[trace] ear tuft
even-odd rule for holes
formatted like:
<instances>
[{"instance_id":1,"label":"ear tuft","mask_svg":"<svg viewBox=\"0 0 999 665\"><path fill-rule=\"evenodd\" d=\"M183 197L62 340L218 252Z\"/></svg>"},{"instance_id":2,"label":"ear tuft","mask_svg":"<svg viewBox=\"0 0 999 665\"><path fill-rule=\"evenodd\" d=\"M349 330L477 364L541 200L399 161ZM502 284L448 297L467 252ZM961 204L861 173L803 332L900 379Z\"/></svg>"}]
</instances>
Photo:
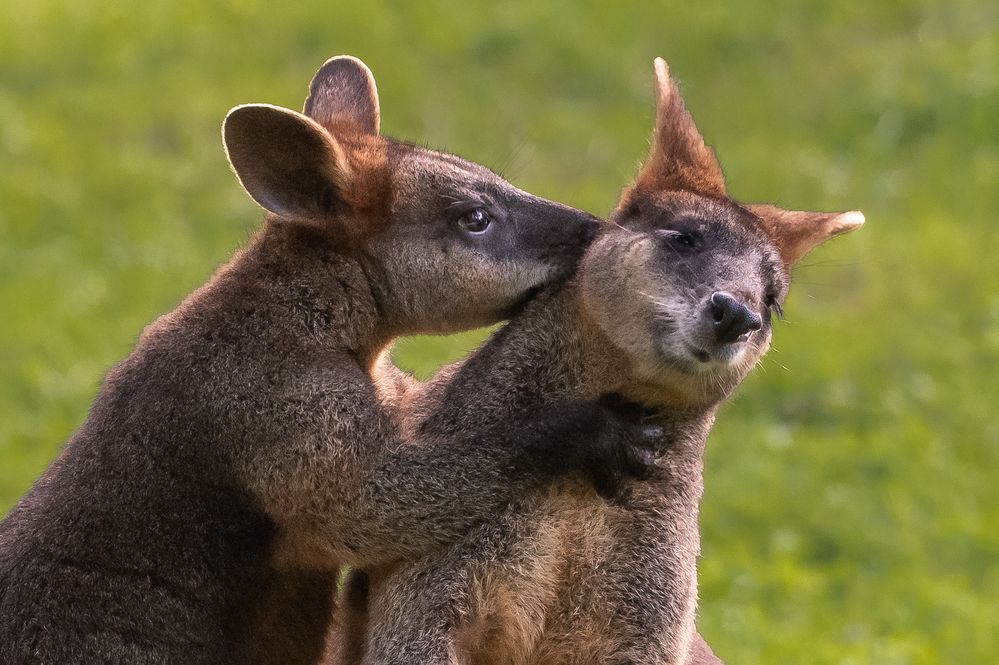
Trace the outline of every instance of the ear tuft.
<instances>
[{"instance_id":1,"label":"ear tuft","mask_svg":"<svg viewBox=\"0 0 999 665\"><path fill-rule=\"evenodd\" d=\"M713 150L705 144L704 140L686 107L675 81L671 78L666 60L657 57L654 61L654 81L656 92L656 122L650 155L636 181L636 187L648 191L671 191L686 190L710 196L725 197L726 193L724 176Z\"/></svg>"},{"instance_id":2,"label":"ear tuft","mask_svg":"<svg viewBox=\"0 0 999 665\"><path fill-rule=\"evenodd\" d=\"M331 132L350 131L374 135L379 134L380 116L379 101L374 77L369 68L360 60L352 56L342 55L328 59L314 76L310 85L309 95L304 106L304 113Z\"/></svg>"},{"instance_id":3,"label":"ear tuft","mask_svg":"<svg viewBox=\"0 0 999 665\"><path fill-rule=\"evenodd\" d=\"M817 246L834 237L855 230L865 223L865 217L861 211L834 213L787 210L768 204L752 204L745 207L759 218L765 230L777 247L785 264L789 267L798 261Z\"/></svg>"},{"instance_id":4,"label":"ear tuft","mask_svg":"<svg viewBox=\"0 0 999 665\"><path fill-rule=\"evenodd\" d=\"M315 121L292 110L265 104L249 104L235 107L226 116L222 129L225 151L233 171L248 194L263 208L286 219L305 221L315 221L334 216L343 202L343 193L349 185L351 171L342 147Z\"/></svg>"}]
</instances>

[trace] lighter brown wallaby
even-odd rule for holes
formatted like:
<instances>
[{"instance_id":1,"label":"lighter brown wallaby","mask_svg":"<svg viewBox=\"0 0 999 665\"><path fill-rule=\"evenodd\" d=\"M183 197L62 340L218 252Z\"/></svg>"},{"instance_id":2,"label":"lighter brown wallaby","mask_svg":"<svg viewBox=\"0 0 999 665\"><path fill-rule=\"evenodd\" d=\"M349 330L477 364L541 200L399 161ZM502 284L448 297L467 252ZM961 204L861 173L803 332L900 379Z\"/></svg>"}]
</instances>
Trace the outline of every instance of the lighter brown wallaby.
<instances>
[{"instance_id":1,"label":"lighter brown wallaby","mask_svg":"<svg viewBox=\"0 0 999 665\"><path fill-rule=\"evenodd\" d=\"M652 481L628 484L616 501L602 501L590 489L570 479L526 497L457 543L427 556L420 562L371 571L368 636L339 634L353 656L378 665L411 663L538 664L670 664L719 662L695 630L698 507L702 492L702 452L717 409L765 353L771 338L771 313L778 312L787 291L790 267L817 244L861 225L863 215L785 211L771 206L741 206L727 197L724 179L713 151L706 146L662 60L656 60L657 120L651 153L636 182L625 190L611 220L588 250L571 282L548 289L466 361L444 370L427 385L394 398L405 412L404 428L423 439L446 441L459 432L472 437L539 405L549 409L568 399L592 399L610 392L636 405L647 427L660 430Z\"/></svg>"},{"instance_id":2,"label":"lighter brown wallaby","mask_svg":"<svg viewBox=\"0 0 999 665\"><path fill-rule=\"evenodd\" d=\"M222 132L230 163L248 193L269 213L262 230L207 283L144 331L134 351L109 373L87 419L43 475L0 525L0 663L13 664L314 662L321 653L339 566L381 566L452 542L502 508L511 498L561 473L582 469L604 484L608 465L630 467L625 442L634 436L599 405L575 402L564 413L533 415L505 426L500 446L460 438L431 447L405 446L394 421L380 403L369 373L376 359L396 335L467 328L502 319L540 286L572 268L597 226L591 216L518 190L487 169L454 156L380 137L378 102L373 77L360 60L340 56L325 63L312 82L304 114L268 105L237 106L226 118Z\"/></svg>"}]
</instances>

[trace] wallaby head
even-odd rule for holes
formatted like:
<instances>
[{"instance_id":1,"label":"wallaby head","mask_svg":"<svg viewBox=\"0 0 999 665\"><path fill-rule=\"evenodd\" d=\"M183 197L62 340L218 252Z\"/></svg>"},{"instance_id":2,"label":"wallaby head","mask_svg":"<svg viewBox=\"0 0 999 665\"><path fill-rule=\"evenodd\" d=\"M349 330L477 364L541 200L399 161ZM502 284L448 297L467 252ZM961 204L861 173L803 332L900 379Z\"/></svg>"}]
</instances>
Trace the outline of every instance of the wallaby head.
<instances>
[{"instance_id":1,"label":"wallaby head","mask_svg":"<svg viewBox=\"0 0 999 665\"><path fill-rule=\"evenodd\" d=\"M374 78L366 66L354 57L340 56L327 61L314 77L303 113L265 104L243 105L231 110L223 125L224 142L231 166L248 194L269 213L267 225L293 225L307 231L310 241L356 261L363 270L390 333L443 332L490 323L503 318L538 287L572 269L597 227L593 216L521 191L488 169L455 156L381 136L378 98Z\"/></svg>"},{"instance_id":2,"label":"wallaby head","mask_svg":"<svg viewBox=\"0 0 999 665\"><path fill-rule=\"evenodd\" d=\"M740 205L728 197L724 177L713 150L706 145L662 59L655 60L656 124L650 155L634 183L625 190L610 220L615 223L594 242L581 267L580 280L585 306L608 338L624 353L636 378L652 387L669 387L667 399L691 406L718 402L732 391L769 348L772 316L782 314L781 305L788 291L790 268L810 250L831 237L857 228L865 221L861 212L833 213L788 211L769 205Z\"/></svg>"}]
</instances>

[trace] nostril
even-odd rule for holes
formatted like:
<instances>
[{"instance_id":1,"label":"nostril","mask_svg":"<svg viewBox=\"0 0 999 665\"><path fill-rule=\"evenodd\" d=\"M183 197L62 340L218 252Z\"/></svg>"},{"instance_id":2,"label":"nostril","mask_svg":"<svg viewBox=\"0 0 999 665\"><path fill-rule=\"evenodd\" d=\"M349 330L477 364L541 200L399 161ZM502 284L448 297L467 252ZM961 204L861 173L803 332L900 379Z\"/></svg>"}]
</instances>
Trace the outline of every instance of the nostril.
<instances>
[{"instance_id":1,"label":"nostril","mask_svg":"<svg viewBox=\"0 0 999 665\"><path fill-rule=\"evenodd\" d=\"M762 329L762 317L754 312L735 298L727 293L723 292L716 292L710 297L711 313L715 335L718 342L724 344L747 340L750 332Z\"/></svg>"},{"instance_id":2,"label":"nostril","mask_svg":"<svg viewBox=\"0 0 999 665\"><path fill-rule=\"evenodd\" d=\"M715 292L710 299L713 321L717 324L722 323L734 300L731 296L722 292Z\"/></svg>"}]
</instances>

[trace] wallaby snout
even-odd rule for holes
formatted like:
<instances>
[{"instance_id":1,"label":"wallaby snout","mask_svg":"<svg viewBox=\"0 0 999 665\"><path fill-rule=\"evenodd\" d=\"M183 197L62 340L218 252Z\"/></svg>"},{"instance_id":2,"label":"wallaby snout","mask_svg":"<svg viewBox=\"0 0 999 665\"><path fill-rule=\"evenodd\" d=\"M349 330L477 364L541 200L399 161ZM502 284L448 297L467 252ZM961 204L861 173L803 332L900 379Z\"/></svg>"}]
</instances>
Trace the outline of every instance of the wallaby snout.
<instances>
[{"instance_id":1,"label":"wallaby snout","mask_svg":"<svg viewBox=\"0 0 999 665\"><path fill-rule=\"evenodd\" d=\"M567 206L532 196L521 204L524 210L520 211L526 221L533 217L535 221L526 223L519 231L529 238L529 242L539 248L541 254L538 258L555 267L563 274L573 269L602 226L602 222L596 217L586 212Z\"/></svg>"},{"instance_id":2,"label":"wallaby snout","mask_svg":"<svg viewBox=\"0 0 999 665\"><path fill-rule=\"evenodd\" d=\"M724 291L717 291L711 295L708 301L705 313L709 315L716 342L720 344L730 344L747 341L752 333L761 329L763 325L762 317L732 295Z\"/></svg>"}]
</instances>

